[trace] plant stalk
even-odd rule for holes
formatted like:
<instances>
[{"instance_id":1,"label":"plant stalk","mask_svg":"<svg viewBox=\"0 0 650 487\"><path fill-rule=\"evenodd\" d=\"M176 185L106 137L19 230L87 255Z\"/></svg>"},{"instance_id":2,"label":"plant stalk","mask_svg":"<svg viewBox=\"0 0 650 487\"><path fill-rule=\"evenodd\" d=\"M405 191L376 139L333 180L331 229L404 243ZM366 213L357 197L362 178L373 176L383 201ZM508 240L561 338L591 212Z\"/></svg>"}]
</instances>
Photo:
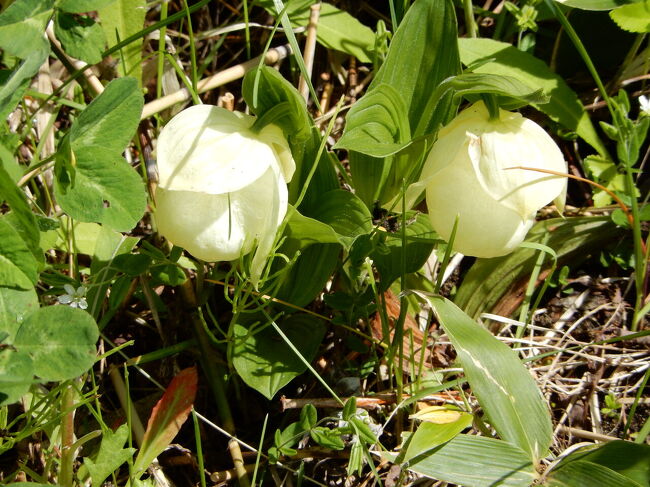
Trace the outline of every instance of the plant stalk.
<instances>
[{"instance_id":1,"label":"plant stalk","mask_svg":"<svg viewBox=\"0 0 650 487\"><path fill-rule=\"evenodd\" d=\"M232 437L229 442L228 446L238 478L240 487L249 487L250 483L248 477L239 443L235 440L235 425L227 398L226 387L221 370L211 358L216 354L210 344L210 340L205 331L198 310L198 303L194 289L192 285L192 281L188 278L181 286L181 293L186 307L190 311L194 334L199 347L201 365L210 385L221 419L224 428Z\"/></svg>"}]
</instances>

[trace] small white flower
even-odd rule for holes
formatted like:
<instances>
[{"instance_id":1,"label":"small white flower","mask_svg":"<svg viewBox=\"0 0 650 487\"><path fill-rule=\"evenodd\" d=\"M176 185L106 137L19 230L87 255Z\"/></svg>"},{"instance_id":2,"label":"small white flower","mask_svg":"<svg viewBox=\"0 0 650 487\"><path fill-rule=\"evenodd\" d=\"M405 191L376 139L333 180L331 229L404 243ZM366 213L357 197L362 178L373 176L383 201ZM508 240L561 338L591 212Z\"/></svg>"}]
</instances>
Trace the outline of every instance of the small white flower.
<instances>
[{"instance_id":1,"label":"small white flower","mask_svg":"<svg viewBox=\"0 0 650 487\"><path fill-rule=\"evenodd\" d=\"M64 289L67 293L58 297L58 302L61 304L66 304L74 308L79 308L85 310L88 306L85 296L87 290L83 285L76 289L70 284L65 284Z\"/></svg>"},{"instance_id":2,"label":"small white flower","mask_svg":"<svg viewBox=\"0 0 650 487\"><path fill-rule=\"evenodd\" d=\"M644 95L640 95L638 99L640 107L641 113L641 115L650 116L650 99Z\"/></svg>"}]
</instances>

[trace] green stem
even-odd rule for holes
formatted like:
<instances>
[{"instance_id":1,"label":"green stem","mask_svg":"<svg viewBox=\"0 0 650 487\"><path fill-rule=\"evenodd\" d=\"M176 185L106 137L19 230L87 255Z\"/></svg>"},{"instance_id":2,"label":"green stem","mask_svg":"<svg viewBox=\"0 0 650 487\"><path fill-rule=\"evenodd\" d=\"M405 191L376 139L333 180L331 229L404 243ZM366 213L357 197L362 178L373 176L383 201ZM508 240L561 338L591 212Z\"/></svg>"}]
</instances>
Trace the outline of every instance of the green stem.
<instances>
[{"instance_id":1,"label":"green stem","mask_svg":"<svg viewBox=\"0 0 650 487\"><path fill-rule=\"evenodd\" d=\"M162 24L159 34L158 53L156 98L160 98L162 95L162 81L164 70L164 61L166 49L166 24ZM163 22L167 18L168 8L168 4L167 0L163 0L161 6L160 21Z\"/></svg>"},{"instance_id":2,"label":"green stem","mask_svg":"<svg viewBox=\"0 0 650 487\"><path fill-rule=\"evenodd\" d=\"M473 38L477 37L477 30L473 12L472 0L463 0L463 6L466 28L468 37Z\"/></svg>"},{"instance_id":3,"label":"green stem","mask_svg":"<svg viewBox=\"0 0 650 487\"><path fill-rule=\"evenodd\" d=\"M635 266L635 277L636 299L632 324L633 332L637 329L639 320L637 316L643 304L643 291L647 264L644 253L639 216L638 202L635 195L635 187L631 167L634 161L620 161L625 163L625 177L626 191L631 201L631 212L633 217L632 226L634 244ZM617 122L619 118L602 81L590 57L575 30L553 0L544 0L550 10L562 25L564 29L578 51L595 82L608 108L617 128L621 128Z\"/></svg>"},{"instance_id":4,"label":"green stem","mask_svg":"<svg viewBox=\"0 0 650 487\"><path fill-rule=\"evenodd\" d=\"M240 487L248 487L250 483L245 468L242 454L238 442L234 439L235 433L235 426L228 400L226 386L222 372L214 360L215 351L210 344L210 340L205 331L198 310L198 304L191 280L187 279L181 286L181 293L186 307L190 311L194 335L199 346L201 366L207 378L220 415L224 430L233 436L229 443L229 449L238 477Z\"/></svg>"}]
</instances>

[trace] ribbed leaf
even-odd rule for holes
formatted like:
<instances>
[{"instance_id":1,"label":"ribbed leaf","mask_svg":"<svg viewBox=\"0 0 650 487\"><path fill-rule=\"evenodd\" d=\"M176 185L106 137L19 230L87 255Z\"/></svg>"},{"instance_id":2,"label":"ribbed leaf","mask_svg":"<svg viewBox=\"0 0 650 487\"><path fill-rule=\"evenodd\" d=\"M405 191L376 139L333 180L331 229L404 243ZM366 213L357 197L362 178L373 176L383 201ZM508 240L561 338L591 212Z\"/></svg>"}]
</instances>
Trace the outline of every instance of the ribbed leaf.
<instances>
[{"instance_id":1,"label":"ribbed leaf","mask_svg":"<svg viewBox=\"0 0 650 487\"><path fill-rule=\"evenodd\" d=\"M408 470L433 478L469 487L529 487L537 477L534 467L527 454L519 448L504 441L484 437L464 435L458 435L453 439L434 450L412 460L409 465Z\"/></svg>"},{"instance_id":2,"label":"ribbed leaf","mask_svg":"<svg viewBox=\"0 0 650 487\"><path fill-rule=\"evenodd\" d=\"M548 408L532 377L514 352L484 328L470 318L455 305L445 298L435 296L430 299L432 307L453 345L468 381L474 393L493 426L501 438L525 451L533 463L545 456L552 441L552 427Z\"/></svg>"},{"instance_id":3,"label":"ribbed leaf","mask_svg":"<svg viewBox=\"0 0 650 487\"><path fill-rule=\"evenodd\" d=\"M458 40L460 49L460 56L463 63L468 66L477 63L485 62L472 71L479 73L487 73L512 77L532 87L542 88L545 94L549 96L548 103L532 104L538 109L570 130L574 131L593 147L602 155L607 153L605 148L576 94L561 77L552 72L544 62L527 53L520 50L507 43L485 38L463 38Z\"/></svg>"},{"instance_id":4,"label":"ribbed leaf","mask_svg":"<svg viewBox=\"0 0 650 487\"><path fill-rule=\"evenodd\" d=\"M520 304L537 256L537 250L521 247L514 252L506 256L489 259L479 259L472 267L465 277L455 298L455 303L471 317L476 319L482 312L490 312L509 317ZM589 256L592 251L599 251L603 245L614 242L615 237L623 232L614 225L609 217L578 217L576 218L554 218L537 223L529 233L527 241L540 242L548 235L546 245L555 250L558 256L558 266L569 261L574 266Z\"/></svg>"}]
</instances>

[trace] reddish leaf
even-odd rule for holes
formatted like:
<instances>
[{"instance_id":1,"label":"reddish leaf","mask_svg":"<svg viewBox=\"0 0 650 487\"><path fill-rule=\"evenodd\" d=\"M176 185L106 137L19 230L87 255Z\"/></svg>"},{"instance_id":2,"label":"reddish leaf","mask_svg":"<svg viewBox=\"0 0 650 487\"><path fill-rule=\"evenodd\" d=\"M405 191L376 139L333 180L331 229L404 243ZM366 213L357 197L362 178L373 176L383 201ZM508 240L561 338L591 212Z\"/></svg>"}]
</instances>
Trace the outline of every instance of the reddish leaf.
<instances>
[{"instance_id":1,"label":"reddish leaf","mask_svg":"<svg viewBox=\"0 0 650 487\"><path fill-rule=\"evenodd\" d=\"M142 444L134 465L134 471L140 472L146 469L151 463L171 442L177 434L183 424L187 419L192 407L197 391L198 376L196 367L192 367L183 370L172 380L162 397L152 410Z\"/></svg>"}]
</instances>

